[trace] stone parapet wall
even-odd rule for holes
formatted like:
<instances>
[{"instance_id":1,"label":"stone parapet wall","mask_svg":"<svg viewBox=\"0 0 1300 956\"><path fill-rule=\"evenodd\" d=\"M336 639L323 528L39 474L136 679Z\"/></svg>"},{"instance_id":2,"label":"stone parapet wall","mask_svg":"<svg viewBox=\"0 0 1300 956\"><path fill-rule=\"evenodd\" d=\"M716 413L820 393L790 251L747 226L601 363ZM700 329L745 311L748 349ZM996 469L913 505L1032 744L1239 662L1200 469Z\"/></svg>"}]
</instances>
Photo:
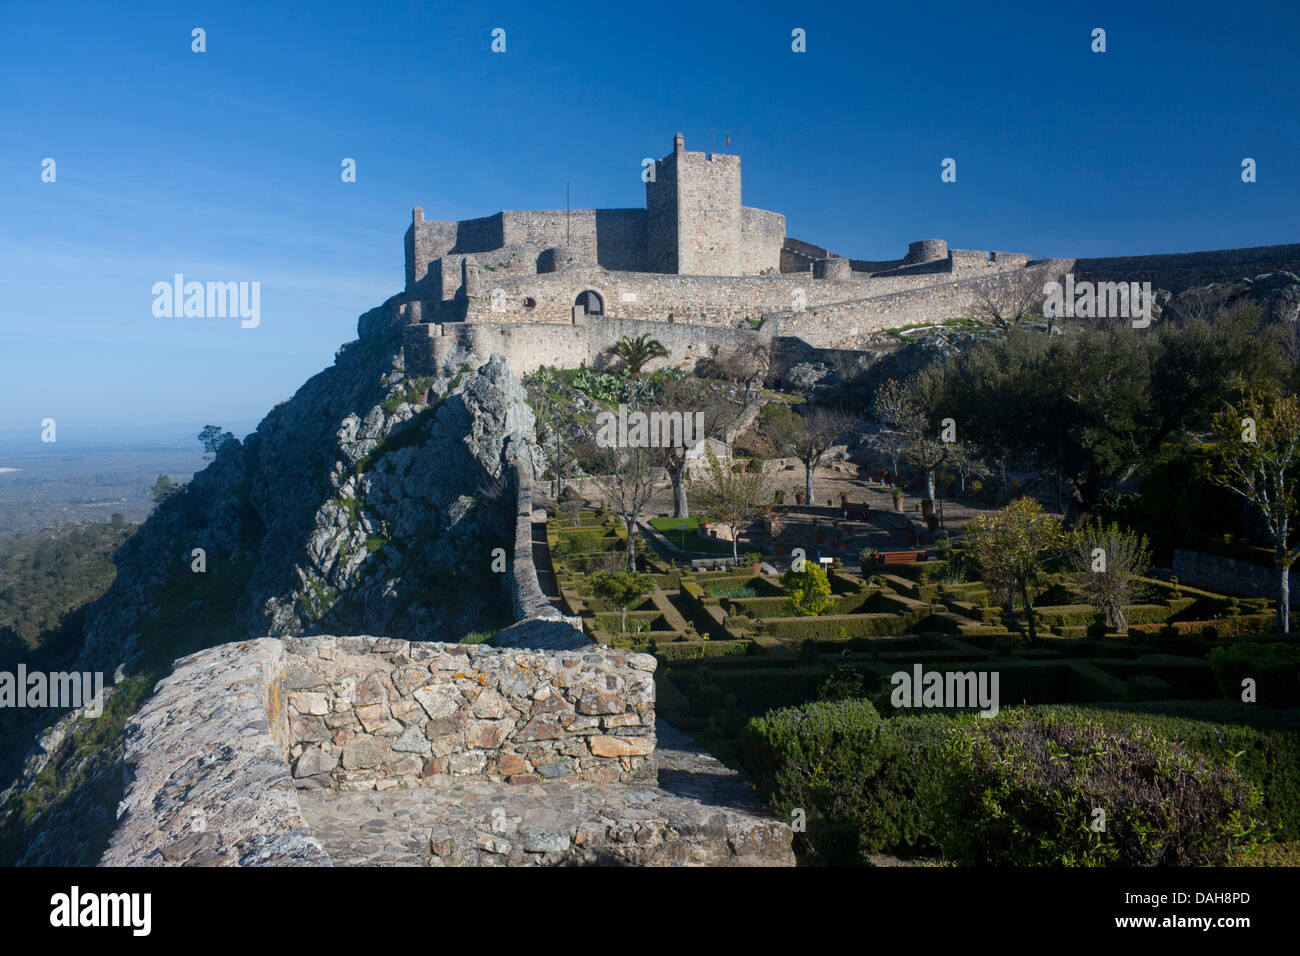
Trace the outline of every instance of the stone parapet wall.
<instances>
[{"instance_id":1,"label":"stone parapet wall","mask_svg":"<svg viewBox=\"0 0 1300 956\"><path fill-rule=\"evenodd\" d=\"M516 276L484 272L482 290L469 296L464 319L472 322L571 322L576 296L585 290L597 291L604 303L603 317L710 325L731 326L744 318L757 319L763 314L797 308L799 298L808 307L931 287L949 279L922 272L874 278L851 268L840 278L819 278L810 273L790 273L755 276L662 275L653 273L611 272L582 263L551 273ZM448 318L462 319L460 312Z\"/></svg>"},{"instance_id":2,"label":"stone parapet wall","mask_svg":"<svg viewBox=\"0 0 1300 956\"><path fill-rule=\"evenodd\" d=\"M504 355L514 375L525 375L543 366L564 368L599 367L611 360L608 350L624 336L636 337L645 333L660 341L670 353L667 358L649 364L650 370L665 365L691 369L702 359L714 357L718 350L766 339L766 334L755 330L642 320L589 317L579 324L542 323L536 324L477 322L412 325L405 330L403 344L405 366L409 374L433 374L464 361L482 361L495 352Z\"/></svg>"},{"instance_id":3,"label":"stone parapet wall","mask_svg":"<svg viewBox=\"0 0 1300 956\"><path fill-rule=\"evenodd\" d=\"M1164 288L1176 294L1198 285L1235 280L1281 270L1300 273L1300 243L1197 252L1120 257L1078 259L1075 269L1076 281L1150 281L1154 288Z\"/></svg>"},{"instance_id":4,"label":"stone parapet wall","mask_svg":"<svg viewBox=\"0 0 1300 956\"><path fill-rule=\"evenodd\" d=\"M455 644L410 642L371 637L309 637L286 639L286 688L292 772L297 787L354 790L409 788L479 780L524 783L556 778L609 782L655 782L654 657L598 648L560 652Z\"/></svg>"},{"instance_id":5,"label":"stone parapet wall","mask_svg":"<svg viewBox=\"0 0 1300 956\"><path fill-rule=\"evenodd\" d=\"M1031 281L1041 285L1070 271L1074 260L1048 260L1022 269L1014 269L905 291L824 305L811 306L805 311L776 313L763 323L762 330L781 336L795 336L818 348L856 348L872 333L911 324L936 323L949 319L975 315L980 307L980 292L997 289L999 285Z\"/></svg>"},{"instance_id":6,"label":"stone parapet wall","mask_svg":"<svg viewBox=\"0 0 1300 956\"><path fill-rule=\"evenodd\" d=\"M303 817L284 754L292 745L290 712L284 696L285 646L279 639L267 638L217 646L178 660L126 727L124 757L128 780L118 811L118 826L100 863L106 865L329 865L330 861Z\"/></svg>"}]
</instances>

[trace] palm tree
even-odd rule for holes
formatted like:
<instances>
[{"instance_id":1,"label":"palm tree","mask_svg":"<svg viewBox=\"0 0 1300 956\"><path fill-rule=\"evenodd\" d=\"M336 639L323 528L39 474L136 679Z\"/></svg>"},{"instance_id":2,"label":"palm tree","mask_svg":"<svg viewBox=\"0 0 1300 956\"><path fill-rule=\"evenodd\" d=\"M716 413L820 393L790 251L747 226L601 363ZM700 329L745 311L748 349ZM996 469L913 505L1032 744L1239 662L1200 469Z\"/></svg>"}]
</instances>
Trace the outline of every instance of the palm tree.
<instances>
[{"instance_id":1,"label":"palm tree","mask_svg":"<svg viewBox=\"0 0 1300 956\"><path fill-rule=\"evenodd\" d=\"M667 357L669 353L662 343L646 334L633 339L625 336L609 350L622 359L634 376L639 377L644 366L654 359Z\"/></svg>"}]
</instances>

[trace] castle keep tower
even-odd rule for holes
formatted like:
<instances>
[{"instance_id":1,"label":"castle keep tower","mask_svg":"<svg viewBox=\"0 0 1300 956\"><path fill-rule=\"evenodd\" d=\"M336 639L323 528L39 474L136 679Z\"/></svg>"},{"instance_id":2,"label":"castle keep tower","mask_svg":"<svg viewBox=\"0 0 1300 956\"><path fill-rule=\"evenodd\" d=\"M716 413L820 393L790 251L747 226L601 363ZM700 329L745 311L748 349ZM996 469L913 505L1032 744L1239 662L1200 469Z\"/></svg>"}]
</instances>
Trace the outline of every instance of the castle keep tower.
<instances>
[{"instance_id":1,"label":"castle keep tower","mask_svg":"<svg viewBox=\"0 0 1300 956\"><path fill-rule=\"evenodd\" d=\"M739 156L686 151L682 133L675 135L673 152L655 164L655 179L646 183L647 239L650 269L657 272L688 275L741 275L746 273L742 239L741 172Z\"/></svg>"}]
</instances>

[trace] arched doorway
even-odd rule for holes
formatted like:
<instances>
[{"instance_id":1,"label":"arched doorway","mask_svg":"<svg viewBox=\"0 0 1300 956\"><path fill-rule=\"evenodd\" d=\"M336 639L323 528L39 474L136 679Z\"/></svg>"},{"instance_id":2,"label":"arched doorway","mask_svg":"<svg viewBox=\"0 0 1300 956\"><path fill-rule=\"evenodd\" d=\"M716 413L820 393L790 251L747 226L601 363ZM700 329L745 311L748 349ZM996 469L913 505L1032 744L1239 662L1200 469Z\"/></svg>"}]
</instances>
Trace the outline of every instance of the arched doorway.
<instances>
[{"instance_id":1,"label":"arched doorway","mask_svg":"<svg viewBox=\"0 0 1300 956\"><path fill-rule=\"evenodd\" d=\"M583 308L586 315L603 315L603 300L599 293L593 290L586 290L578 294L575 300L575 305Z\"/></svg>"}]
</instances>

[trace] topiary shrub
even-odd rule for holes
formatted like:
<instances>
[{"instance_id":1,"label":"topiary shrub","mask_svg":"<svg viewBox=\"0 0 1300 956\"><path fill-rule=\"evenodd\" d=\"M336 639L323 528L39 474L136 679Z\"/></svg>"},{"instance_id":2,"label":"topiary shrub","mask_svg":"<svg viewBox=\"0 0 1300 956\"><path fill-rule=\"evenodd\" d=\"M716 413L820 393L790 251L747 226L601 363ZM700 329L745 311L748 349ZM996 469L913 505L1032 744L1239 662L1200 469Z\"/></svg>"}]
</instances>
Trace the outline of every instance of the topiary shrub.
<instances>
[{"instance_id":1,"label":"topiary shrub","mask_svg":"<svg viewBox=\"0 0 1300 956\"><path fill-rule=\"evenodd\" d=\"M1217 865L1255 846L1262 835L1260 790L1241 776L1140 725L1118 734L1095 722L1047 714L1005 713L998 721L957 721L943 751L946 770L934 792L930 815L945 858L960 865L1119 865L1130 866ZM1095 810L1105 811L1104 830L1094 829Z\"/></svg>"},{"instance_id":2,"label":"topiary shrub","mask_svg":"<svg viewBox=\"0 0 1300 956\"><path fill-rule=\"evenodd\" d=\"M779 815L788 820L796 808L807 813L807 832L797 835L799 852L811 853L816 862L836 865L861 864L863 851L886 850L907 854L932 849L919 810L930 803L920 798L939 772L943 733L948 721L941 717L898 717L884 722L868 700L846 698L772 712L749 722L740 735L743 758L756 784Z\"/></svg>"},{"instance_id":3,"label":"topiary shrub","mask_svg":"<svg viewBox=\"0 0 1300 956\"><path fill-rule=\"evenodd\" d=\"M1300 707L1300 645L1281 643L1242 643L1210 650L1209 659L1220 687L1227 698L1241 701L1243 692L1243 679L1255 680L1255 700L1261 707Z\"/></svg>"}]
</instances>

